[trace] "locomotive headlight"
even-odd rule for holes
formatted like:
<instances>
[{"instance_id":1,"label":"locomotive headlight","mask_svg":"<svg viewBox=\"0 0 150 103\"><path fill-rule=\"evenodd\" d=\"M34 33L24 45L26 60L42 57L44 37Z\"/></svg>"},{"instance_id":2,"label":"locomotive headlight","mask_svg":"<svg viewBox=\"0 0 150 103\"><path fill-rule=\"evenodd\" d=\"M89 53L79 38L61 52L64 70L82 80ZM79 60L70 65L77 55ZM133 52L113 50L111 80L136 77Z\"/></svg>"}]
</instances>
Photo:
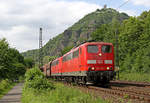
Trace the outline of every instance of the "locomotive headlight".
<instances>
[{"instance_id":1,"label":"locomotive headlight","mask_svg":"<svg viewBox=\"0 0 150 103\"><path fill-rule=\"evenodd\" d=\"M108 70L111 68L107 67L107 71Z\"/></svg>"},{"instance_id":2,"label":"locomotive headlight","mask_svg":"<svg viewBox=\"0 0 150 103\"><path fill-rule=\"evenodd\" d=\"M91 70L95 70L94 66L93 68L92 66Z\"/></svg>"}]
</instances>

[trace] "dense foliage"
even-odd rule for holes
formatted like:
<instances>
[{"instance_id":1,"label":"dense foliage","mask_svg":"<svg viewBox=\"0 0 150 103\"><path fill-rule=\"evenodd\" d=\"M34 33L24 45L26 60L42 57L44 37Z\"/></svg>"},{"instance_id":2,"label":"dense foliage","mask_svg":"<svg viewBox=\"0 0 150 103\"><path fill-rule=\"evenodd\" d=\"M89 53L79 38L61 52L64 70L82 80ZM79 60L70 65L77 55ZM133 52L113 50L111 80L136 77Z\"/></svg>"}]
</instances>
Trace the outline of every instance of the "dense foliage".
<instances>
[{"instance_id":1,"label":"dense foliage","mask_svg":"<svg viewBox=\"0 0 150 103\"><path fill-rule=\"evenodd\" d=\"M69 47L65 47L61 52L62 56L63 55L70 51L73 47L74 46L67 46Z\"/></svg>"},{"instance_id":2,"label":"dense foliage","mask_svg":"<svg viewBox=\"0 0 150 103\"><path fill-rule=\"evenodd\" d=\"M149 73L140 73L134 72L130 73L122 72L120 74L120 80L132 81L136 81L140 82L138 81L142 82L140 81L145 82L150 82L150 77Z\"/></svg>"},{"instance_id":3,"label":"dense foliage","mask_svg":"<svg viewBox=\"0 0 150 103\"><path fill-rule=\"evenodd\" d=\"M15 49L14 48L10 48L9 45L5 39L1 39L0 42L0 79L4 79L7 78L13 80L13 79L17 79L17 78L25 73L24 57Z\"/></svg>"},{"instance_id":4,"label":"dense foliage","mask_svg":"<svg viewBox=\"0 0 150 103\"><path fill-rule=\"evenodd\" d=\"M119 23L114 17L114 19L111 23L102 25L100 28L99 28L92 34L92 38L97 41L111 42L112 43L116 46L116 41L118 36L119 50L119 58L121 71L132 72L148 73L150 70L150 11L148 12L144 12L138 17L131 17L123 22L124 23ZM117 56L116 57L117 59Z\"/></svg>"},{"instance_id":5,"label":"dense foliage","mask_svg":"<svg viewBox=\"0 0 150 103\"><path fill-rule=\"evenodd\" d=\"M40 70L41 69L35 68L28 70L25 75L25 84L24 89L33 88L31 89L40 90L49 90L54 89L54 88L53 84L48 81L44 75Z\"/></svg>"},{"instance_id":6,"label":"dense foliage","mask_svg":"<svg viewBox=\"0 0 150 103\"><path fill-rule=\"evenodd\" d=\"M26 58L24 59L24 63L26 67L27 68L32 68L35 64L33 59L31 58Z\"/></svg>"}]
</instances>

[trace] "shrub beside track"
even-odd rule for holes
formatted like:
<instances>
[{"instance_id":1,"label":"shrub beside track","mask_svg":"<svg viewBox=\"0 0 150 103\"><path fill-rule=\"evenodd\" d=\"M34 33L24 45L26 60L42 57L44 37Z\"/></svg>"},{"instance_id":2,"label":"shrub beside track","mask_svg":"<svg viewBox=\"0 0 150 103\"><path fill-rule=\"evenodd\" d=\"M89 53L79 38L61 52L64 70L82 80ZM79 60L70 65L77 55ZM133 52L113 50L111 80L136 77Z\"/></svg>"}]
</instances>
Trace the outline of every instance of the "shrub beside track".
<instances>
[{"instance_id":1,"label":"shrub beside track","mask_svg":"<svg viewBox=\"0 0 150 103\"><path fill-rule=\"evenodd\" d=\"M103 99L93 97L92 95L84 93L77 89L71 88L68 87L61 83L57 83L49 82L48 81L38 69L32 69L27 72L25 78L26 76L24 88L23 90L22 103L106 103L108 102L101 100ZM44 82L45 81L47 82ZM30 82L32 83L29 83ZM44 86L45 85L47 86ZM38 86L40 87L37 87Z\"/></svg>"}]
</instances>

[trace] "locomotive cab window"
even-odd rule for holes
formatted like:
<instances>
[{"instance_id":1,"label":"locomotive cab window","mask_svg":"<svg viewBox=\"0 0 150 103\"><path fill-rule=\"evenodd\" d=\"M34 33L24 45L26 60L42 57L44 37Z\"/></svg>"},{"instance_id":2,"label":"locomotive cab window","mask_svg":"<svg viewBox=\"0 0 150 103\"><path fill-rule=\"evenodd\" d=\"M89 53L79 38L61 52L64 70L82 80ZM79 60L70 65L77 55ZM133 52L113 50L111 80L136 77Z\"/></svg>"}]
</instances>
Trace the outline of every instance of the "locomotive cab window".
<instances>
[{"instance_id":1,"label":"locomotive cab window","mask_svg":"<svg viewBox=\"0 0 150 103\"><path fill-rule=\"evenodd\" d=\"M63 57L63 62L67 61L66 60L66 56Z\"/></svg>"},{"instance_id":2,"label":"locomotive cab window","mask_svg":"<svg viewBox=\"0 0 150 103\"><path fill-rule=\"evenodd\" d=\"M110 45L103 45L102 48L102 52L105 53L111 53L112 51L112 46Z\"/></svg>"},{"instance_id":3,"label":"locomotive cab window","mask_svg":"<svg viewBox=\"0 0 150 103\"><path fill-rule=\"evenodd\" d=\"M77 50L73 52L73 58L75 58L79 56L79 49L77 49Z\"/></svg>"},{"instance_id":4,"label":"locomotive cab window","mask_svg":"<svg viewBox=\"0 0 150 103\"><path fill-rule=\"evenodd\" d=\"M67 55L63 57L63 62L67 61L72 59L72 53L68 54Z\"/></svg>"},{"instance_id":5,"label":"locomotive cab window","mask_svg":"<svg viewBox=\"0 0 150 103\"><path fill-rule=\"evenodd\" d=\"M88 45L87 49L88 53L97 53L98 51L98 46L96 45Z\"/></svg>"},{"instance_id":6,"label":"locomotive cab window","mask_svg":"<svg viewBox=\"0 0 150 103\"><path fill-rule=\"evenodd\" d=\"M59 61L57 60L53 62L52 61L52 66L58 65L59 63Z\"/></svg>"}]
</instances>

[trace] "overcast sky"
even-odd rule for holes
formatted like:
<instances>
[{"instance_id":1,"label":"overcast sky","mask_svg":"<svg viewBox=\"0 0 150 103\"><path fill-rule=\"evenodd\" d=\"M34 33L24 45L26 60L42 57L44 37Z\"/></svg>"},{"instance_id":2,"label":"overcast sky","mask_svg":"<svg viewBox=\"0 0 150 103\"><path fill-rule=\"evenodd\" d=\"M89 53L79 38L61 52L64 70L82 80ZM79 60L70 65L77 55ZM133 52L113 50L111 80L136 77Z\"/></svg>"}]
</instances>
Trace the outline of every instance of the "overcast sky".
<instances>
[{"instance_id":1,"label":"overcast sky","mask_svg":"<svg viewBox=\"0 0 150 103\"><path fill-rule=\"evenodd\" d=\"M22 52L29 50L38 48L38 44L39 28L42 27L43 29L43 40L44 44L51 38L61 33L66 29L72 25L87 14L94 11L98 8L101 9L105 3L107 6L113 8L117 8L127 0L0 0L0 39L2 38L6 38L10 45L10 46L15 48ZM150 8L150 0L130 0L127 4L117 10L121 11L119 12L125 12L132 16L139 16L142 11L149 10Z\"/></svg>"}]
</instances>

